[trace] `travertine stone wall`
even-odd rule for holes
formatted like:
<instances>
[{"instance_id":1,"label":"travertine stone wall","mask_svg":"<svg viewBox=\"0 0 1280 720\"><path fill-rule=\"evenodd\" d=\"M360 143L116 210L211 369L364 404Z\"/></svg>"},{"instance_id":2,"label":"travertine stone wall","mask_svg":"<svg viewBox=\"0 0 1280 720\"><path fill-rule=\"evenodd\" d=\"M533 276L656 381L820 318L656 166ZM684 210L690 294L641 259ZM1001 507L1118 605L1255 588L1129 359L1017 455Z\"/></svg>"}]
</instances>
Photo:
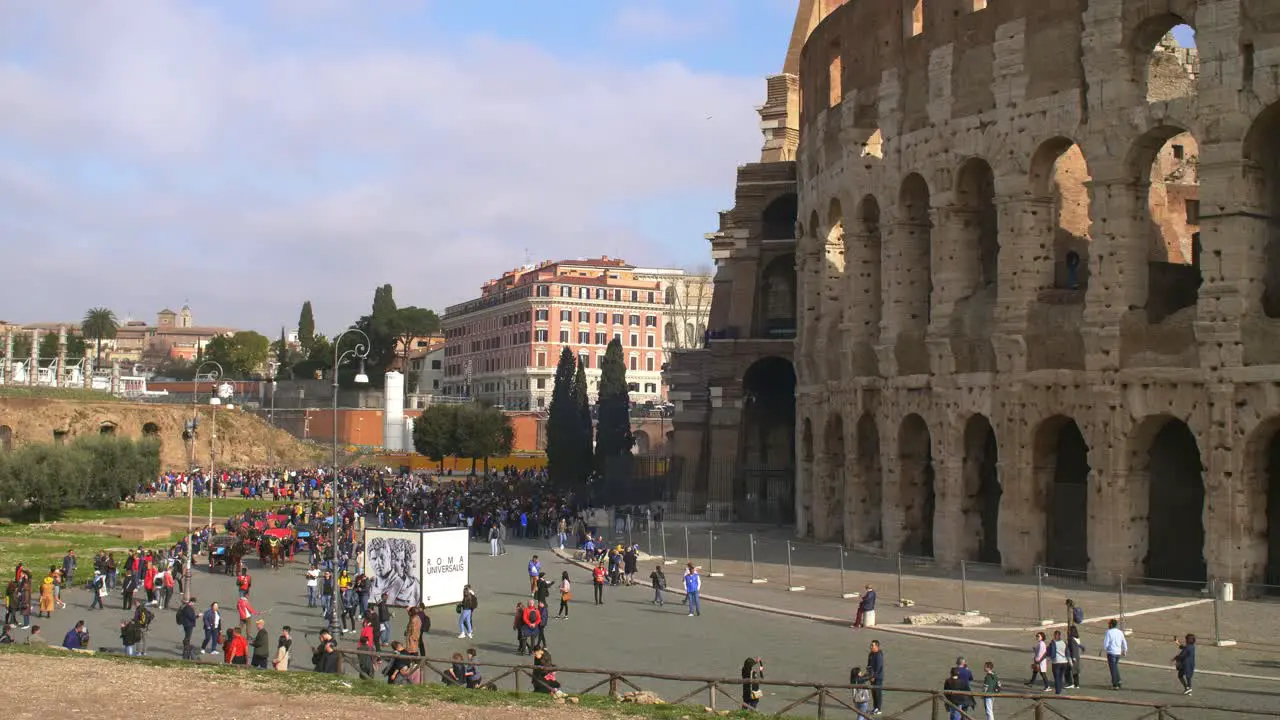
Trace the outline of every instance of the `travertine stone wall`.
<instances>
[{"instance_id":1,"label":"travertine stone wall","mask_svg":"<svg viewBox=\"0 0 1280 720\"><path fill-rule=\"evenodd\" d=\"M1280 575L1280 492L1269 492L1272 445L1280 420L1280 33L1280 13L1255 0L1095 0L1063 3L999 2L976 10L969 0L924 0L924 31L913 37L900 0L861 0L835 9L813 29L800 55L799 216L806 224L796 250L801 280L796 348L798 489L798 533L954 561L979 559L985 537L996 531L999 562L1012 571L1063 563L1101 578L1162 573L1191 581L1213 577L1249 582ZM983 473L994 467L999 481L998 518L984 514ZM1194 27L1197 48L1179 48L1168 32L1179 23ZM1076 428L1088 450L1070 450ZM993 433L998 460L984 456ZM1188 200L1198 202L1198 217L1188 217ZM832 47L841 53L834 79Z\"/></svg>"}]
</instances>

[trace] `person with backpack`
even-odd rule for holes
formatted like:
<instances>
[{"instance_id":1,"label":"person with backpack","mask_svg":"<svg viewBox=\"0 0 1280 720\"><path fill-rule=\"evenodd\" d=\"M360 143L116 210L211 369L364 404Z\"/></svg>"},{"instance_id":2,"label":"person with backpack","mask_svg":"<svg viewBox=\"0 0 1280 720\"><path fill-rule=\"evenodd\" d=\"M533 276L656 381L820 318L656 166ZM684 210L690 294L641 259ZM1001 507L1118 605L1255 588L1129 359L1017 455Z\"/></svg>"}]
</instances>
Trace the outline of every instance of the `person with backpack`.
<instances>
[{"instance_id":1,"label":"person with backpack","mask_svg":"<svg viewBox=\"0 0 1280 720\"><path fill-rule=\"evenodd\" d=\"M183 639L182 643L184 659L189 659L192 654L191 642L193 633L197 623L197 614L195 610L195 604L196 598L190 598L180 607L176 613L176 622L183 630Z\"/></svg>"},{"instance_id":2,"label":"person with backpack","mask_svg":"<svg viewBox=\"0 0 1280 720\"><path fill-rule=\"evenodd\" d=\"M90 590L92 597L91 604L88 610L99 609L105 609L103 602L103 597L107 596L106 580L100 571L95 570L93 578L90 583Z\"/></svg>"},{"instance_id":3,"label":"person with backpack","mask_svg":"<svg viewBox=\"0 0 1280 720\"><path fill-rule=\"evenodd\" d=\"M661 566L659 564L650 575L651 585L654 591L654 598L650 603L660 606L664 605L664 599L662 593L666 586L666 579Z\"/></svg>"},{"instance_id":4,"label":"person with backpack","mask_svg":"<svg viewBox=\"0 0 1280 720\"><path fill-rule=\"evenodd\" d=\"M1196 662L1196 638L1194 634L1187 633L1183 642L1179 642L1175 636L1174 642L1178 645L1178 653L1173 659L1178 679L1183 688L1183 695L1191 695L1193 691L1192 685Z\"/></svg>"},{"instance_id":5,"label":"person with backpack","mask_svg":"<svg viewBox=\"0 0 1280 720\"><path fill-rule=\"evenodd\" d=\"M137 647L142 641L143 631L135 620L121 621L120 628L121 626L120 635L125 655L129 657L134 657L140 655Z\"/></svg>"},{"instance_id":6,"label":"person with backpack","mask_svg":"<svg viewBox=\"0 0 1280 720\"><path fill-rule=\"evenodd\" d=\"M871 693L868 687L869 677L863 673L862 667L853 667L850 672L850 679L849 684L853 686L852 700L860 719L871 715Z\"/></svg>"},{"instance_id":7,"label":"person with backpack","mask_svg":"<svg viewBox=\"0 0 1280 720\"><path fill-rule=\"evenodd\" d=\"M133 619L133 622L137 624L142 631L141 646L141 651L136 654L140 655L146 655L146 643L147 633L155 617L154 613L146 604L141 604L136 608Z\"/></svg>"},{"instance_id":8,"label":"person with backpack","mask_svg":"<svg viewBox=\"0 0 1280 720\"><path fill-rule=\"evenodd\" d=\"M1069 598L1065 602L1068 613L1068 627L1080 624L1084 622L1085 617L1083 609L1075 604L1073 600Z\"/></svg>"},{"instance_id":9,"label":"person with backpack","mask_svg":"<svg viewBox=\"0 0 1280 720\"><path fill-rule=\"evenodd\" d=\"M460 631L458 637L460 639L473 637L473 613L478 607L478 597L472 588L469 584L464 586L462 599L457 607L459 614L459 625Z\"/></svg>"},{"instance_id":10,"label":"person with backpack","mask_svg":"<svg viewBox=\"0 0 1280 720\"><path fill-rule=\"evenodd\" d=\"M1078 625L1074 624L1068 627L1067 640L1067 653L1070 660L1070 675L1068 688L1080 688L1080 670L1083 656L1086 650L1080 638Z\"/></svg>"},{"instance_id":11,"label":"person with backpack","mask_svg":"<svg viewBox=\"0 0 1280 720\"><path fill-rule=\"evenodd\" d=\"M994 695L1001 693L1003 690L1001 680L995 672L994 662L987 660L984 664L983 689L985 694L983 698L983 704L986 720L994 720Z\"/></svg>"}]
</instances>

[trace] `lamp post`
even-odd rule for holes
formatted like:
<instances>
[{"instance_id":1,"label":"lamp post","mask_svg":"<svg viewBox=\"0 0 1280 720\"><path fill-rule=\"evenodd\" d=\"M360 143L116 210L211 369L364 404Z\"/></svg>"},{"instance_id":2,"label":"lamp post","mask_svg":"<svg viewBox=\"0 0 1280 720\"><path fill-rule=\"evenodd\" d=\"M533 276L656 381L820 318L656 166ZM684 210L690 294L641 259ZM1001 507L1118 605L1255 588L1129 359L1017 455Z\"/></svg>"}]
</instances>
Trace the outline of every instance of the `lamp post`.
<instances>
[{"instance_id":1,"label":"lamp post","mask_svg":"<svg viewBox=\"0 0 1280 720\"><path fill-rule=\"evenodd\" d=\"M339 549L339 504L340 487L338 469L338 411L339 369L342 362L349 357L360 358L360 368L353 380L358 384L367 384L369 380L365 372L364 361L368 356L371 343L366 333L352 326L336 336L333 341L334 357L332 368L332 480L333 484L332 499L332 546L333 558L332 569L335 591L333 603L337 603L337 593ZM351 348L341 352L341 339L350 333L357 333L364 342L358 342ZM335 606L331 611L330 630L335 633L339 628L339 614Z\"/></svg>"},{"instance_id":2,"label":"lamp post","mask_svg":"<svg viewBox=\"0 0 1280 720\"><path fill-rule=\"evenodd\" d=\"M194 544L193 535L194 485L193 478L196 462L196 438L198 426L199 373L207 366L211 367L209 375L215 384L222 375L222 366L214 361L208 361L201 364L193 377L192 409L194 414L188 425L191 464L187 485L187 491L189 503L188 514L187 550L185 554L183 593L184 602L192 596L192 578L191 567ZM216 397L211 397L210 404L215 404ZM216 434L216 422L214 431Z\"/></svg>"}]
</instances>

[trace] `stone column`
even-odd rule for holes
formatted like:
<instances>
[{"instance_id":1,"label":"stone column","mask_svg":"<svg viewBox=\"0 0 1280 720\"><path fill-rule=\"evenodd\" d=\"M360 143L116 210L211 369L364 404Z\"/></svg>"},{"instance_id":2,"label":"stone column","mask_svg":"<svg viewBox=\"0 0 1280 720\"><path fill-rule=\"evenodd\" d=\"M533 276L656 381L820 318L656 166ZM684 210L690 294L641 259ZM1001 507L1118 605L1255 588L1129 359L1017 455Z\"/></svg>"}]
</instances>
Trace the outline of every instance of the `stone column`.
<instances>
[{"instance_id":1,"label":"stone column","mask_svg":"<svg viewBox=\"0 0 1280 720\"><path fill-rule=\"evenodd\" d=\"M932 275L931 309L927 332L931 373L935 375L952 375L955 371L955 361L951 343L951 319L957 302L972 292L980 273L980 254L976 243L966 242L972 233L965 225L973 213L963 208L949 206L932 208L933 227L930 264Z\"/></svg>"},{"instance_id":2,"label":"stone column","mask_svg":"<svg viewBox=\"0 0 1280 720\"><path fill-rule=\"evenodd\" d=\"M844 308L847 297L842 291L846 265L846 254L843 225L828 229L823 252L823 278L818 320L821 329L820 354L823 359L819 375L828 381L839 380L843 370L849 365L844 346L843 320Z\"/></svg>"},{"instance_id":3,"label":"stone column","mask_svg":"<svg viewBox=\"0 0 1280 720\"><path fill-rule=\"evenodd\" d=\"M1147 531L1146 524L1148 497L1145 473L1131 469L1129 453L1129 423L1124 413L1119 390L1108 388L1094 390L1096 411L1089 429L1081 426L1089 446L1088 515L1089 576L1093 582L1114 583L1121 574L1128 576L1140 575L1147 548Z\"/></svg>"},{"instance_id":4,"label":"stone column","mask_svg":"<svg viewBox=\"0 0 1280 720\"><path fill-rule=\"evenodd\" d=\"M63 374L65 370L66 362L67 335L65 326L59 326L58 331L58 354L55 367L53 387L63 387Z\"/></svg>"},{"instance_id":5,"label":"stone column","mask_svg":"<svg viewBox=\"0 0 1280 720\"><path fill-rule=\"evenodd\" d=\"M1032 305L1037 302L1039 289L1053 286L1054 261L1054 230L1052 198L1035 198L1003 196L997 200L999 209L1000 272L995 332L993 340L999 372L1020 373L1026 371L1026 335L1028 318Z\"/></svg>"},{"instance_id":6,"label":"stone column","mask_svg":"<svg viewBox=\"0 0 1280 720\"><path fill-rule=\"evenodd\" d=\"M901 552L906 538L905 528L906 514L902 501L903 465L898 446L901 427L901 417L889 416L880 435L880 447L881 469L883 481L881 506L882 522L883 548L886 554L891 555Z\"/></svg>"},{"instance_id":7,"label":"stone column","mask_svg":"<svg viewBox=\"0 0 1280 720\"><path fill-rule=\"evenodd\" d=\"M1130 308L1144 308L1148 292L1149 220L1145 199L1148 184L1119 180L1095 180L1088 182L1092 228L1090 283L1086 298L1082 334L1085 346L1085 366L1090 371L1117 370L1121 364L1121 325Z\"/></svg>"},{"instance_id":8,"label":"stone column","mask_svg":"<svg viewBox=\"0 0 1280 720\"><path fill-rule=\"evenodd\" d=\"M908 374L921 374L930 371L924 341L931 310L930 247L931 227L925 223L895 222L890 228L883 250L884 268L882 275L882 310L879 339L876 349L880 373L886 377Z\"/></svg>"},{"instance_id":9,"label":"stone column","mask_svg":"<svg viewBox=\"0 0 1280 720\"><path fill-rule=\"evenodd\" d=\"M110 392L114 395L120 393L120 369L118 361L112 361L110 383L109 382Z\"/></svg>"},{"instance_id":10,"label":"stone column","mask_svg":"<svg viewBox=\"0 0 1280 720\"><path fill-rule=\"evenodd\" d=\"M1251 460L1245 456L1247 444L1237 439L1235 420L1235 395L1233 385L1217 384L1209 388L1209 425L1204 435L1206 447L1202 448L1202 462L1204 466L1205 505L1203 515L1205 546L1203 550L1209 577L1237 583L1236 592L1241 593L1240 584L1260 579L1266 570L1268 549L1266 534L1250 532L1255 508L1266 510L1266 487L1261 485L1263 492L1256 495L1248 469L1244 465Z\"/></svg>"},{"instance_id":11,"label":"stone column","mask_svg":"<svg viewBox=\"0 0 1280 720\"><path fill-rule=\"evenodd\" d=\"M1201 367L1213 370L1250 364L1280 364L1280 350L1269 338L1278 321L1264 316L1261 303L1266 288L1268 229L1268 209L1260 202L1265 196L1266 181L1261 168L1236 158L1226 162L1200 163L1197 172L1200 183L1200 206L1206 210L1199 218L1203 251L1200 264L1203 281L1198 297L1196 331ZM1201 158L1206 157L1205 146L1201 145Z\"/></svg>"},{"instance_id":12,"label":"stone column","mask_svg":"<svg viewBox=\"0 0 1280 720\"><path fill-rule=\"evenodd\" d=\"M950 436L956 432L948 429L943 442L952 446L946 454L944 461L934 463L935 470L934 481L935 504L933 522L933 540L934 556L939 564L945 566L957 566L962 559L966 559L970 546L976 547L976 538L965 537L965 519L962 505L966 494L964 453L962 440L958 449ZM963 425L958 430L963 436Z\"/></svg>"},{"instance_id":13,"label":"stone column","mask_svg":"<svg viewBox=\"0 0 1280 720\"><path fill-rule=\"evenodd\" d=\"M32 340L29 359L30 363L27 370L27 384L33 386L37 383L39 359L38 354L38 349L40 337L40 331L36 329L31 330Z\"/></svg>"}]
</instances>

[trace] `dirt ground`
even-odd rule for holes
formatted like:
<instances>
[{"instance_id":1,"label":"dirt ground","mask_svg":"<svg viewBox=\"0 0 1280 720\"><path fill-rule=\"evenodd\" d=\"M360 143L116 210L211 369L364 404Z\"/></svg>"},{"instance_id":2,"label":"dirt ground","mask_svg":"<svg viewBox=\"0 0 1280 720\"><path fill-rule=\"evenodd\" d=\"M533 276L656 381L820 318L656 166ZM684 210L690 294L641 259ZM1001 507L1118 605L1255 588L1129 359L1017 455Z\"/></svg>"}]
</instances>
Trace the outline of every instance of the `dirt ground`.
<instances>
[{"instance_id":1,"label":"dirt ground","mask_svg":"<svg viewBox=\"0 0 1280 720\"><path fill-rule=\"evenodd\" d=\"M423 706L386 703L359 696L345 698L339 694L299 696L273 692L256 683L189 670L77 658L64 658L16 653L0 655L0 677L6 678L0 698L5 698L8 719L94 718L98 720L193 717L203 720L261 718L276 720L309 720L313 718L359 717L363 720L403 720L407 711L420 714ZM528 720L530 708L456 705L436 702L430 706L430 717L441 720ZM567 706L537 709L540 720L601 720L604 715Z\"/></svg>"}]
</instances>

